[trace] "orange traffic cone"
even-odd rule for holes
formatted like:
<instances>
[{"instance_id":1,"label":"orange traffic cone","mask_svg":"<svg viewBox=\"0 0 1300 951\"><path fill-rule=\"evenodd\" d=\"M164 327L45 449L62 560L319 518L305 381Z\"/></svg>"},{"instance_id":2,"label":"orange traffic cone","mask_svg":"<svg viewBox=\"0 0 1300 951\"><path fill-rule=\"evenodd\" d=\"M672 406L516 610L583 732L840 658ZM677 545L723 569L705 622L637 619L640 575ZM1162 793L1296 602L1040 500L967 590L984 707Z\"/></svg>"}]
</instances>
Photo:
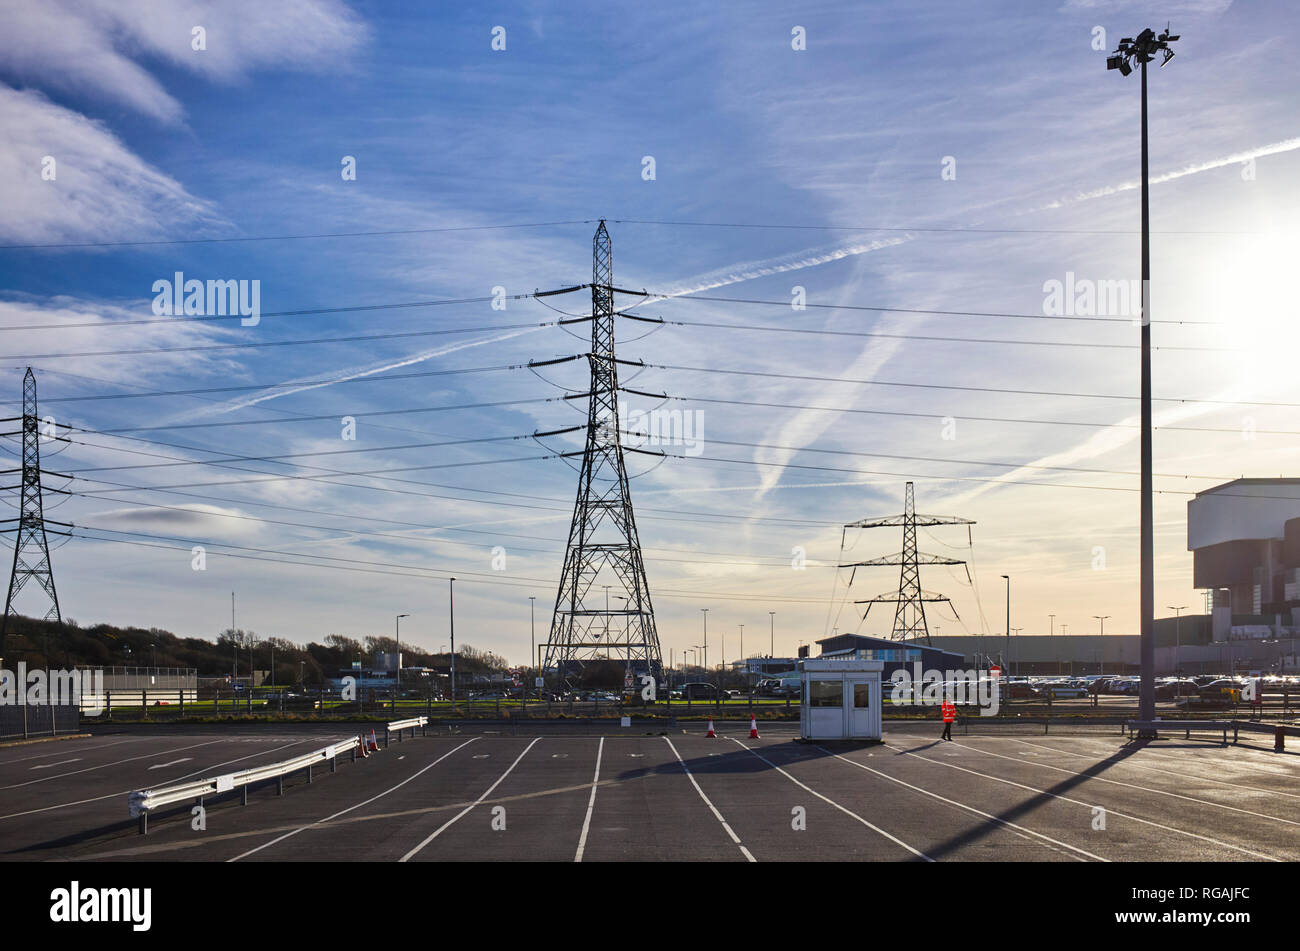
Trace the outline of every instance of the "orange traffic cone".
<instances>
[{"instance_id":1,"label":"orange traffic cone","mask_svg":"<svg viewBox=\"0 0 1300 951\"><path fill-rule=\"evenodd\" d=\"M377 740L374 729L372 729L368 747L369 750L377 752L379 748L377 744Z\"/></svg>"},{"instance_id":2,"label":"orange traffic cone","mask_svg":"<svg viewBox=\"0 0 1300 951\"><path fill-rule=\"evenodd\" d=\"M716 738L716 734L712 718L710 716L708 723L708 729L706 735L707 738Z\"/></svg>"},{"instance_id":3,"label":"orange traffic cone","mask_svg":"<svg viewBox=\"0 0 1300 951\"><path fill-rule=\"evenodd\" d=\"M755 739L759 738L759 735L755 717L751 714L751 721L750 738Z\"/></svg>"}]
</instances>

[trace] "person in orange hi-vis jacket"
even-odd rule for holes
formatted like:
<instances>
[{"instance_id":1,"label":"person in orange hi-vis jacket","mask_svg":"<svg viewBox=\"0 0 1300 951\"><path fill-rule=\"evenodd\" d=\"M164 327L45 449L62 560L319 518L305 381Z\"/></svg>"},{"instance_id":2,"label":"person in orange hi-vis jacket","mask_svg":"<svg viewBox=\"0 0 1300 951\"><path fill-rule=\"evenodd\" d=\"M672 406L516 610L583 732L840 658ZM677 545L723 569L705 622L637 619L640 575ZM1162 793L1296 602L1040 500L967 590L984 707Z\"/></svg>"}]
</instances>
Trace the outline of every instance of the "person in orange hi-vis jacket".
<instances>
[{"instance_id":1,"label":"person in orange hi-vis jacket","mask_svg":"<svg viewBox=\"0 0 1300 951\"><path fill-rule=\"evenodd\" d=\"M951 730L957 716L956 706L951 699L945 699L942 704L941 710L944 727L942 735L943 740L952 741Z\"/></svg>"}]
</instances>

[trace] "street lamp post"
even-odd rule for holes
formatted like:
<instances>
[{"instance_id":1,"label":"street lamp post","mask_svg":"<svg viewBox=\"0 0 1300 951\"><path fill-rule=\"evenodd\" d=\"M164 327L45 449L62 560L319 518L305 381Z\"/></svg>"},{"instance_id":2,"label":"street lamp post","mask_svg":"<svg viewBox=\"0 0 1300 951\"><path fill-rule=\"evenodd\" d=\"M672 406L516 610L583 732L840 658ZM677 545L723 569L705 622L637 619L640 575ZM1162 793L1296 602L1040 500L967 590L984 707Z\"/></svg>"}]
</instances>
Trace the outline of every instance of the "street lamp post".
<instances>
[{"instance_id":1,"label":"street lamp post","mask_svg":"<svg viewBox=\"0 0 1300 951\"><path fill-rule=\"evenodd\" d=\"M703 666L706 672L708 668L707 661L707 614L710 608L702 608L703 618Z\"/></svg>"},{"instance_id":2,"label":"street lamp post","mask_svg":"<svg viewBox=\"0 0 1300 951\"><path fill-rule=\"evenodd\" d=\"M1169 606L1169 610L1174 610L1176 614L1176 640L1174 660L1174 670L1175 676L1181 680L1179 664L1180 638L1180 612L1188 607L1186 606ZM1181 696L1181 683L1176 689L1176 693Z\"/></svg>"},{"instance_id":3,"label":"street lamp post","mask_svg":"<svg viewBox=\"0 0 1300 951\"><path fill-rule=\"evenodd\" d=\"M1180 38L1170 34L1167 29L1157 36L1149 27L1135 38L1122 38L1115 52L1107 58L1107 69L1117 69L1125 76L1132 72L1132 61L1140 63L1141 79L1141 268L1142 292L1141 318L1140 427L1140 484L1141 494L1140 517L1141 552L1140 567L1140 658L1139 719L1150 722L1154 717L1154 570L1152 452L1151 341L1149 226L1149 201L1147 91L1147 65L1158 51L1163 51L1162 68L1175 56L1168 44ZM1144 730L1139 735L1146 738L1154 737L1154 731Z\"/></svg>"},{"instance_id":4,"label":"street lamp post","mask_svg":"<svg viewBox=\"0 0 1300 951\"><path fill-rule=\"evenodd\" d=\"M1010 583L1009 574L1000 576L1006 581L1006 656L1004 659L1004 664L1009 664L1011 648L1010 603ZM1009 679L1011 671L1008 669L1005 674Z\"/></svg>"},{"instance_id":5,"label":"street lamp post","mask_svg":"<svg viewBox=\"0 0 1300 951\"><path fill-rule=\"evenodd\" d=\"M769 658L774 657L774 621L775 611L769 611L770 619L770 635Z\"/></svg>"},{"instance_id":6,"label":"street lamp post","mask_svg":"<svg viewBox=\"0 0 1300 951\"><path fill-rule=\"evenodd\" d=\"M396 656L396 676L392 704L392 709L396 711L396 704L397 696L401 688L401 662L400 639L400 620L405 617L409 617L409 614L397 614L395 620L395 638L397 647Z\"/></svg>"},{"instance_id":7,"label":"street lamp post","mask_svg":"<svg viewBox=\"0 0 1300 951\"><path fill-rule=\"evenodd\" d=\"M1112 616L1092 616L1100 622L1098 647L1099 667L1099 675L1104 674L1104 647L1102 639L1104 636L1104 621Z\"/></svg>"},{"instance_id":8,"label":"street lamp post","mask_svg":"<svg viewBox=\"0 0 1300 951\"><path fill-rule=\"evenodd\" d=\"M450 577L449 582L449 624L450 646L450 670L451 704L453 712L455 709L456 681L454 632L454 585L455 577Z\"/></svg>"},{"instance_id":9,"label":"street lamp post","mask_svg":"<svg viewBox=\"0 0 1300 951\"><path fill-rule=\"evenodd\" d=\"M530 666L536 663L537 655L535 640L535 596L530 596ZM535 668L535 677L540 675L540 668ZM538 699L541 700L541 695L540 688L538 688Z\"/></svg>"}]
</instances>

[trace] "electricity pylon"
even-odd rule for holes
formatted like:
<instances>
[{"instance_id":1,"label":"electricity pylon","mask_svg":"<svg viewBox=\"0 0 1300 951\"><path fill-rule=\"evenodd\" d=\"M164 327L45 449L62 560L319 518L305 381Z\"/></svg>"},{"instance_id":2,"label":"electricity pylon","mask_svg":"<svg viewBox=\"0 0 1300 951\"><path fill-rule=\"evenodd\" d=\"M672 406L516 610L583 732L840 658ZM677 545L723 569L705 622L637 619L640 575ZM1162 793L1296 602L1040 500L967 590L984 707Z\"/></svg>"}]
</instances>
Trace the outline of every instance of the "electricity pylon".
<instances>
[{"instance_id":1,"label":"electricity pylon","mask_svg":"<svg viewBox=\"0 0 1300 951\"><path fill-rule=\"evenodd\" d=\"M662 672L661 652L630 495L618 414L618 379L615 346L611 240L602 219L593 240L592 325L591 352L587 355L591 374L586 440L572 522L543 666L566 677L596 659L622 660L628 673L647 672L658 680Z\"/></svg>"},{"instance_id":2,"label":"electricity pylon","mask_svg":"<svg viewBox=\"0 0 1300 951\"><path fill-rule=\"evenodd\" d=\"M925 603L948 602L951 606L951 600L943 595L924 591L920 586L920 565L965 565L964 560L918 552L916 530L918 526L955 525L974 525L974 521L957 517L918 515L915 511L913 482L906 482L904 514L879 519L863 520L845 525L845 529L903 526L903 545L900 553L839 566L855 569L862 567L901 566L898 592L854 602L868 606L863 616L864 620L874 603L896 603L896 610L890 640L910 640L922 638L929 644L930 640L924 607Z\"/></svg>"},{"instance_id":3,"label":"electricity pylon","mask_svg":"<svg viewBox=\"0 0 1300 951\"><path fill-rule=\"evenodd\" d=\"M14 600L28 582L34 579L49 597L51 604L43 618L61 623L61 615L52 569L47 538L46 523L73 528L70 524L45 519L43 508L43 492L67 493L63 490L42 487L39 452L41 439L67 442L66 438L53 434L58 425L51 420L46 421L47 431L43 436L37 409L37 394L34 374L29 366L24 377L23 402L23 416L4 419L0 422L21 421L21 430L0 435L22 437L22 469L2 470L3 474L21 474L20 484L4 488L21 490L18 518L0 520L0 524L18 523L14 526L0 529L0 533L16 532L13 564L3 620L0 624L0 656L2 656ZM45 474L66 478L72 477L46 471ZM67 535L71 533L52 530L50 534Z\"/></svg>"}]
</instances>

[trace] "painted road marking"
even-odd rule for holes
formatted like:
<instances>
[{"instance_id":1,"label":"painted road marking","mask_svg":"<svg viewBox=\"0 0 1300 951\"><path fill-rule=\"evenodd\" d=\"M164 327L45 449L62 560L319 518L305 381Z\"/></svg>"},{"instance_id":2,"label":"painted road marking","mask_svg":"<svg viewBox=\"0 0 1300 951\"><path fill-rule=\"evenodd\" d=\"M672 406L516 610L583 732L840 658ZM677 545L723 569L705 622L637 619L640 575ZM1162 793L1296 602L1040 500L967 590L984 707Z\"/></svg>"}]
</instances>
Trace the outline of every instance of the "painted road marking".
<instances>
[{"instance_id":1,"label":"painted road marking","mask_svg":"<svg viewBox=\"0 0 1300 951\"><path fill-rule=\"evenodd\" d=\"M1002 825L1095 860L1105 862L1109 860L1014 823L997 817L971 806L952 800L879 771L821 747L817 748L823 752L854 766L946 803L976 814ZM966 771L961 767L935 760L929 760L924 757L917 757L928 762Z\"/></svg>"},{"instance_id":2,"label":"painted road marking","mask_svg":"<svg viewBox=\"0 0 1300 951\"><path fill-rule=\"evenodd\" d=\"M914 756L924 761L969 773L1036 793L1054 798L1090 809L1094 807L1095 803L1087 803L997 776L984 773L954 764L948 764L893 747L889 747L899 753ZM1106 806L1108 815L1124 818L1157 828L1198 839L1225 848L1270 861L1281 861L1274 857L1202 835L1123 813Z\"/></svg>"},{"instance_id":3,"label":"painted road marking","mask_svg":"<svg viewBox=\"0 0 1300 951\"><path fill-rule=\"evenodd\" d=\"M604 737L601 737L598 747L598 753L592 782L589 802L583 824L579 841L574 859L575 863L581 862L584 851L598 786L601 760L603 749Z\"/></svg>"},{"instance_id":4,"label":"painted road marking","mask_svg":"<svg viewBox=\"0 0 1300 951\"><path fill-rule=\"evenodd\" d=\"M67 764L81 761L81 758L74 758L47 764L43 764L30 767L31 770L47 769Z\"/></svg>"},{"instance_id":5,"label":"painted road marking","mask_svg":"<svg viewBox=\"0 0 1300 951\"><path fill-rule=\"evenodd\" d=\"M399 861L405 863L422 850L448 828L487 798L496 787L507 778L510 773L533 746L540 741L541 736L532 740L519 755L505 772L476 800L451 819L445 823L402 857Z\"/></svg>"},{"instance_id":6,"label":"painted road marking","mask_svg":"<svg viewBox=\"0 0 1300 951\"><path fill-rule=\"evenodd\" d=\"M277 843L311 827L330 821L353 810L369 804L385 796L418 777L454 753L475 741L479 737L473 737L449 751L411 776L386 790L370 798L315 822L295 829L262 845L229 859L228 862L234 862L245 857Z\"/></svg>"},{"instance_id":7,"label":"painted road marking","mask_svg":"<svg viewBox=\"0 0 1300 951\"><path fill-rule=\"evenodd\" d=\"M185 757L165 763L152 765L148 768L151 770L173 766L182 763L187 762L192 760L192 757Z\"/></svg>"},{"instance_id":8,"label":"painted road marking","mask_svg":"<svg viewBox=\"0 0 1300 951\"><path fill-rule=\"evenodd\" d=\"M750 851L746 848L719 811L707 797L677 750L668 737L664 737L697 792L721 824L724 829L749 862L753 863L757 861Z\"/></svg>"},{"instance_id":9,"label":"painted road marking","mask_svg":"<svg viewBox=\"0 0 1300 951\"><path fill-rule=\"evenodd\" d=\"M891 834L871 823L845 807L809 787L770 760L760 754L756 750L733 738L733 741L785 776L801 788L843 812L859 822L927 862L933 862L934 860Z\"/></svg>"}]
</instances>

